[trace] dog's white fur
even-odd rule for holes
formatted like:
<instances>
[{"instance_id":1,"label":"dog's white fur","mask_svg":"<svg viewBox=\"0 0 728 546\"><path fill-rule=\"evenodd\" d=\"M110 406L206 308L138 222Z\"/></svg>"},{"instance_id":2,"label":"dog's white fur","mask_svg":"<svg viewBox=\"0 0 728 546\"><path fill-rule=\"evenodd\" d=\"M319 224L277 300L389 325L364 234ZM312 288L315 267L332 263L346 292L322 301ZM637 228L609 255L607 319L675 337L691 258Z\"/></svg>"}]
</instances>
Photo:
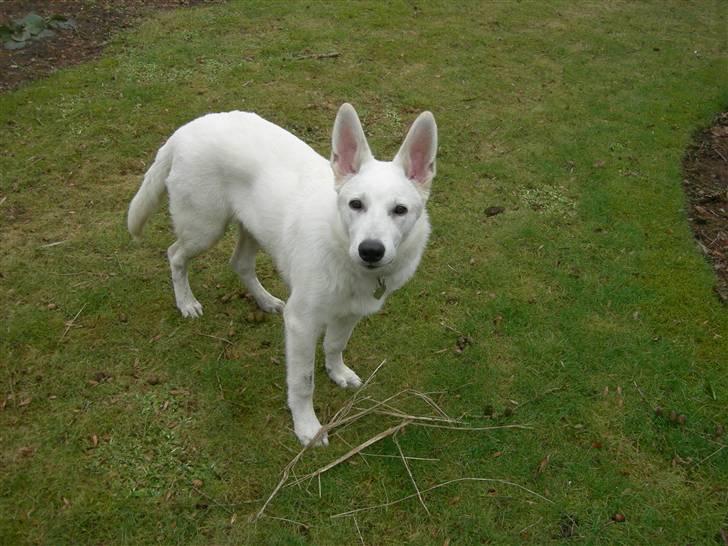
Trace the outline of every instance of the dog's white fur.
<instances>
[{"instance_id":1,"label":"dog's white fur","mask_svg":"<svg viewBox=\"0 0 728 546\"><path fill-rule=\"evenodd\" d=\"M166 187L177 240L168 250L177 307L186 318L202 316L202 307L191 292L187 272L188 260L214 245L232 220L239 225L239 239L230 263L261 309L268 312L284 311L288 396L297 438L307 445L322 428L312 406L315 345L324 331L325 366L332 381L343 387L360 387L360 377L343 363L342 353L359 318L379 311L387 295L402 286L415 273L431 229L425 207L435 169L437 129L432 113L424 112L416 119L393 162L374 160L355 111L350 104L341 105L333 127L331 161L326 160L294 135L254 114L239 112L208 114L183 126L161 147L128 211L128 229L137 239L147 219L156 208ZM287 304L273 296L260 283L255 272L255 255L259 246L270 254L291 292ZM368 256L361 245L365 241L374 242L374 256ZM324 433L316 443L329 443Z\"/></svg>"}]
</instances>

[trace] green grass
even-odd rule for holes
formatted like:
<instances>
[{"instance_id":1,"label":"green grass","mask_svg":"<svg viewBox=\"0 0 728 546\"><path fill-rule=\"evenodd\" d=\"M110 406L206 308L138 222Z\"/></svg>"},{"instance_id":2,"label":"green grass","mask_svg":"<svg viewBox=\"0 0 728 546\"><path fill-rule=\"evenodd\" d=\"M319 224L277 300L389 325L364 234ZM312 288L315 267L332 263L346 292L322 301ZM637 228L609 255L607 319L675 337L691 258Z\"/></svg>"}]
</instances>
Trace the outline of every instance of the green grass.
<instances>
[{"instance_id":1,"label":"green grass","mask_svg":"<svg viewBox=\"0 0 728 546\"><path fill-rule=\"evenodd\" d=\"M712 294L713 274L692 240L681 190L681 157L692 133L728 104L725 9L720 2L560 2L380 3L237 3L164 13L117 37L102 58L0 96L0 290L2 297L0 397L0 541L4 544L356 544L388 544L545 544L711 544L728 524L728 450L715 428L728 425L728 313ZM281 318L249 320L253 309L226 263L234 242L231 235L194 264L190 280L207 313L200 321L183 320L174 307L164 250L172 240L167 213L156 214L142 244L132 244L124 226L126 208L158 146L181 124L208 111L253 110L299 135L326 156L335 109L345 100L356 105L377 156L392 156L418 111L432 109L441 128L438 172L430 202L434 236L415 279L389 300L383 313L360 324L347 351L349 364L366 377L384 358L388 360L367 392L380 400L408 387L432 394L444 410L475 425L527 424L531 428L468 432L410 427L397 438L405 454L439 461L410 461L420 489L465 476L503 480L528 488L551 502L504 483L460 482L424 494L430 517L415 498L384 509L333 519L330 515L410 495L414 490L401 460L390 457L352 458L307 488L284 488L257 523L248 521L275 486L296 445L285 404ZM371 416L332 438L331 447L306 454L297 473L311 472L397 421ZM316 403L322 418L330 417L349 397L318 372ZM261 276L273 293L286 294L268 260L261 259ZM382 455L399 454L389 437L366 451ZM336 59L294 59L299 54L340 52ZM474 341L457 355L455 329ZM688 418L684 427L668 420L672 409ZM504 205L505 213L488 219L485 208ZM401 408L422 413L423 405L408 399Z\"/></svg>"}]
</instances>

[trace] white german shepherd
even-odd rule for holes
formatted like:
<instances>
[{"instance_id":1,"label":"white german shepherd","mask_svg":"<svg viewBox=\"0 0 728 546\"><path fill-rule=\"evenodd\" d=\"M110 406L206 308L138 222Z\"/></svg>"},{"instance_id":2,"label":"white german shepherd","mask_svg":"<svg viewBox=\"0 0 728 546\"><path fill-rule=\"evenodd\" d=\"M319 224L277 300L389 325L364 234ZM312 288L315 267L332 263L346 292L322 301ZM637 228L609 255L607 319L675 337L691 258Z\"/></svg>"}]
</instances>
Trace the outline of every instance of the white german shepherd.
<instances>
[{"instance_id":1,"label":"white german shepherd","mask_svg":"<svg viewBox=\"0 0 728 546\"><path fill-rule=\"evenodd\" d=\"M155 210L166 187L177 241L167 249L177 307L186 318L202 316L202 306L193 295L188 280L187 262L216 243L231 220L237 223L240 237L230 263L261 309L268 312L283 312L285 328L288 398L297 437L305 446L318 436L321 426L313 407L315 346L324 331L325 366L331 379L342 387L360 387L360 377L343 363L342 353L359 318L379 311L388 295L400 287L414 274L426 244L430 229L425 206L435 172L437 129L433 114L424 111L415 121L394 160L386 163L373 158L354 107L345 103L340 107L333 127L331 160L327 161L296 136L254 114L239 112L208 114L183 126L161 147L128 211L128 230L137 239L148 217ZM273 296L260 284L255 271L255 256L259 246L269 253L291 292L286 303ZM325 433L317 437L317 444L329 444Z\"/></svg>"}]
</instances>

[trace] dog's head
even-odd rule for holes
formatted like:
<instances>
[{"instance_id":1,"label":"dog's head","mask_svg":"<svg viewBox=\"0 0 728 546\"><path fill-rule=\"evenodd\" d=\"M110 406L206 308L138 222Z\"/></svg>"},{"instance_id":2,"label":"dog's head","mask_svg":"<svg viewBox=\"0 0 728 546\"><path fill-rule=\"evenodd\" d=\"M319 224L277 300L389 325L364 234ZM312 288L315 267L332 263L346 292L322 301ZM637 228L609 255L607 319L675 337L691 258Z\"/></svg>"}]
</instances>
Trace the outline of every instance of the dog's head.
<instances>
[{"instance_id":1,"label":"dog's head","mask_svg":"<svg viewBox=\"0 0 728 546\"><path fill-rule=\"evenodd\" d=\"M331 164L335 179L339 214L349 238L349 255L353 262L372 270L387 266L395 260L400 243L405 239L423 213L436 168L437 128L433 114L424 111L414 122L397 154L391 162L377 161L372 155L356 112L350 104L346 103L340 107L333 127Z\"/></svg>"}]
</instances>

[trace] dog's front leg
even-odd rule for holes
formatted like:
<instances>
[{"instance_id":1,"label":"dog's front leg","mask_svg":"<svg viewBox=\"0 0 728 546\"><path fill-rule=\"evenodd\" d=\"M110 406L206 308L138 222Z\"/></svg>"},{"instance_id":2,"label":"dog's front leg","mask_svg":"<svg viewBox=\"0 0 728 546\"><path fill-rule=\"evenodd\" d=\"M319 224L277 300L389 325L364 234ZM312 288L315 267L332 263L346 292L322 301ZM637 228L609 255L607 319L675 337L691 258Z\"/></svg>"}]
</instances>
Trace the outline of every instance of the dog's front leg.
<instances>
[{"instance_id":1,"label":"dog's front leg","mask_svg":"<svg viewBox=\"0 0 728 546\"><path fill-rule=\"evenodd\" d=\"M295 302L289 301L284 310L288 399L288 404L292 414L295 434L303 445L308 445L320 431L321 425L315 413L313 403L315 346L322 328L306 317L305 313L298 309ZM328 445L328 435L324 434L317 440L315 445Z\"/></svg>"},{"instance_id":2,"label":"dog's front leg","mask_svg":"<svg viewBox=\"0 0 728 546\"><path fill-rule=\"evenodd\" d=\"M343 388L357 388L361 386L362 382L356 373L344 364L343 359L343 352L345 349L352 332L360 317L352 315L346 317L342 317L335 321L328 324L324 338L325 366L329 376L336 384Z\"/></svg>"}]
</instances>

